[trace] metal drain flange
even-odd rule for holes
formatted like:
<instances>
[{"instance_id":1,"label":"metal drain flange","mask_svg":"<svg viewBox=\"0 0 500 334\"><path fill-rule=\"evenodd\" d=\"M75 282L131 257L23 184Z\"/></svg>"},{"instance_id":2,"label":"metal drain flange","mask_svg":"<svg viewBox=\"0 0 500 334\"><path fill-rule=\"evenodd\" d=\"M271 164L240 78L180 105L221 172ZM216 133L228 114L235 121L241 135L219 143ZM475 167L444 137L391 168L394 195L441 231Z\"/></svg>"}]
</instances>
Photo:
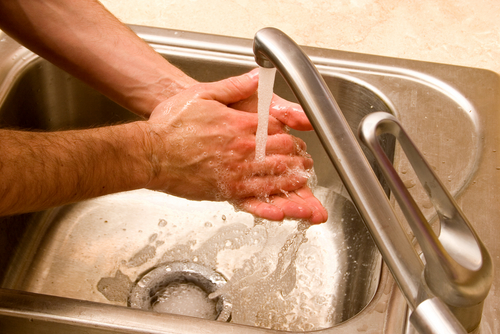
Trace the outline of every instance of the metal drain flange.
<instances>
[{"instance_id":1,"label":"metal drain flange","mask_svg":"<svg viewBox=\"0 0 500 334\"><path fill-rule=\"evenodd\" d=\"M135 284L131 291L128 302L130 307L146 310L153 310L153 305L156 303L159 293L170 285L176 283L191 283L202 289L208 295L216 291L222 287L227 283L226 279L220 274L213 270L202 265L190 262L173 262L163 264L154 268L142 276ZM230 317L232 309L232 305L228 297L222 295L216 298L216 307L217 321L228 321Z\"/></svg>"}]
</instances>

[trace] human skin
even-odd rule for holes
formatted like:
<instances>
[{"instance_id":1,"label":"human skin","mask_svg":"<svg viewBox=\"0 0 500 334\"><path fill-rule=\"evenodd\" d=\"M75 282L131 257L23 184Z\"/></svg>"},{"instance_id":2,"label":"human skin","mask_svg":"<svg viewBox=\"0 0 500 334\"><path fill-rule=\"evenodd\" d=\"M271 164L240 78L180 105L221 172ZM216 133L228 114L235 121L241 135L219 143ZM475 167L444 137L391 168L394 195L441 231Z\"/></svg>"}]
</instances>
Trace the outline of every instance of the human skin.
<instances>
[{"instance_id":1,"label":"human skin","mask_svg":"<svg viewBox=\"0 0 500 334\"><path fill-rule=\"evenodd\" d=\"M1 174L0 189L4 195L0 200L0 215L32 211L111 193L145 187L192 199L227 200L238 202L241 208L263 218L280 220L286 217L308 219L314 223L326 221L326 211L305 185L305 173L312 165L312 160L294 145L301 141L287 134L283 124L299 130L310 130L311 126L301 109L296 105L275 97L271 108L268 153L262 165L252 161L257 120L256 109L256 72L217 83L200 84L169 63L106 10L99 2L82 0L66 1L58 0L36 1L26 0L8 1L0 1L0 28L32 50L100 91L123 106L149 120L96 129L47 133L0 130ZM212 173L207 164L222 154L223 159L216 162L232 173ZM208 141L206 136L213 138L223 137L225 142ZM193 183L180 185L179 181L189 177ZM182 119L182 127L176 126L175 119ZM194 159L184 166L186 155ZM194 144L206 142L202 150ZM179 144L187 138L191 141L185 145Z\"/></svg>"}]
</instances>

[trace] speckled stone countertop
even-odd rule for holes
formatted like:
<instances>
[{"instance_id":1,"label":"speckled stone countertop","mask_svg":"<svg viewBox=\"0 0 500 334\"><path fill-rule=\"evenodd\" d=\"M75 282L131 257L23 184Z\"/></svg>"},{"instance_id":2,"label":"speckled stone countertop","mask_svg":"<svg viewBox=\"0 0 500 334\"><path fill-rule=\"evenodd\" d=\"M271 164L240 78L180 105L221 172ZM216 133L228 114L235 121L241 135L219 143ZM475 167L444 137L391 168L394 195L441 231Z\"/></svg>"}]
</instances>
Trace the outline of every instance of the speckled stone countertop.
<instances>
[{"instance_id":1,"label":"speckled stone countertop","mask_svg":"<svg viewBox=\"0 0 500 334\"><path fill-rule=\"evenodd\" d=\"M101 0L103 4L114 14L125 23L249 38L253 38L255 32L264 27L271 26L281 29L299 44L318 47L386 56L420 60L488 69L500 73L500 2L496 0L402 0L208 0Z\"/></svg>"}]
</instances>

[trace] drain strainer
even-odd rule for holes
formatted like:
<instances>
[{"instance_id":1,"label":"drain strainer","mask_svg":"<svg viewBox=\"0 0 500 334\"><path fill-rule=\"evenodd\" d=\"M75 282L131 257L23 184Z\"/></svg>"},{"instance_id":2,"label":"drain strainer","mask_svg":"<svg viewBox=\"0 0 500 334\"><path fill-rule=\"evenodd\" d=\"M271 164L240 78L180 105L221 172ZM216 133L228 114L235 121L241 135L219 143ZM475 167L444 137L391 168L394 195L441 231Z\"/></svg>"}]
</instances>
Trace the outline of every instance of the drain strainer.
<instances>
[{"instance_id":1,"label":"drain strainer","mask_svg":"<svg viewBox=\"0 0 500 334\"><path fill-rule=\"evenodd\" d=\"M212 301L208 299L208 295L218 290L226 284L226 279L220 274L202 265L189 262L174 262L163 264L154 268L143 276L136 283L132 289L129 298L129 306L135 308L160 312L169 312L167 308L158 306L163 303L171 306L177 304L189 309L194 307L207 308L211 303L215 304L215 310L212 310L213 318L219 321L228 321L231 314L232 304L226 296L222 295L216 298ZM190 300L184 300L174 301L178 298L183 298L182 294L187 291L191 291L183 296ZM174 311L173 313L192 315L192 314ZM204 295L200 300L200 293Z\"/></svg>"}]
</instances>

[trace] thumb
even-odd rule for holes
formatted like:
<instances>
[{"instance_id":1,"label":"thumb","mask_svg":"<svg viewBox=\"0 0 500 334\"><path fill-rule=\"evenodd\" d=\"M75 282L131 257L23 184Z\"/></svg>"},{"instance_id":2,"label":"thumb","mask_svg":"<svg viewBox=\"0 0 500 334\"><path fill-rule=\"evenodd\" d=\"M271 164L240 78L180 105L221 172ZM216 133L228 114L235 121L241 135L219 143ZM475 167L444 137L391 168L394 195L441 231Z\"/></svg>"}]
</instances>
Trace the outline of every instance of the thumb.
<instances>
[{"instance_id":1,"label":"thumb","mask_svg":"<svg viewBox=\"0 0 500 334\"><path fill-rule=\"evenodd\" d=\"M252 95L257 91L258 83L258 69L254 69L254 70L239 76L232 77L216 82L209 84L209 88L206 92L209 94L209 98L227 105L246 99Z\"/></svg>"}]
</instances>

